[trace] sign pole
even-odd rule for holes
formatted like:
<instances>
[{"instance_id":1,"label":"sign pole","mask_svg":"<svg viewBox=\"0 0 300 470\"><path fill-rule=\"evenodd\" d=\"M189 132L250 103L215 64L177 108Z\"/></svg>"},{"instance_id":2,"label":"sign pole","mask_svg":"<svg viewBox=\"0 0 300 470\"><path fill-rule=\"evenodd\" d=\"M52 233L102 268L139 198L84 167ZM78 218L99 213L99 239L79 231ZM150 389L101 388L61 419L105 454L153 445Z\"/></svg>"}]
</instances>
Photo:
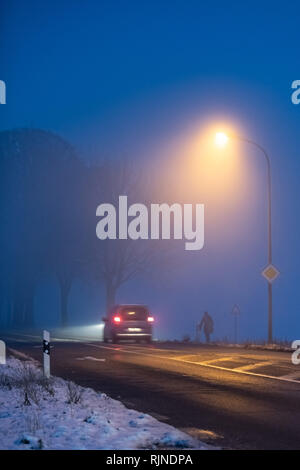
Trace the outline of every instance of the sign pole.
<instances>
[{"instance_id":1,"label":"sign pole","mask_svg":"<svg viewBox=\"0 0 300 470\"><path fill-rule=\"evenodd\" d=\"M237 343L237 315L235 315L234 318L234 341L236 345Z\"/></svg>"},{"instance_id":2,"label":"sign pole","mask_svg":"<svg viewBox=\"0 0 300 470\"><path fill-rule=\"evenodd\" d=\"M46 378L50 378L50 334L48 331L44 330L43 333L43 361L44 375Z\"/></svg>"},{"instance_id":3,"label":"sign pole","mask_svg":"<svg viewBox=\"0 0 300 470\"><path fill-rule=\"evenodd\" d=\"M240 309L238 305L236 304L233 306L232 313L234 317L234 340L235 344L237 344L238 338L238 318L240 314Z\"/></svg>"}]
</instances>

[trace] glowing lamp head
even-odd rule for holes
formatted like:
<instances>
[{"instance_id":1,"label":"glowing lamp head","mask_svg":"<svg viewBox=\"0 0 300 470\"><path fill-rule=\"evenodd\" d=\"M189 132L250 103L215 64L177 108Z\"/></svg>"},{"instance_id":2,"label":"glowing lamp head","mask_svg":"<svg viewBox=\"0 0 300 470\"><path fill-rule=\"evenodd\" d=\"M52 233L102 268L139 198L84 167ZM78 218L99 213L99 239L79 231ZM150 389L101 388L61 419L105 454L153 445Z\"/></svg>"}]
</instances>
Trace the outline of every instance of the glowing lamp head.
<instances>
[{"instance_id":1,"label":"glowing lamp head","mask_svg":"<svg viewBox=\"0 0 300 470\"><path fill-rule=\"evenodd\" d=\"M115 316L113 319L116 324L117 322L117 324L121 322L121 318L119 316Z\"/></svg>"},{"instance_id":2,"label":"glowing lamp head","mask_svg":"<svg viewBox=\"0 0 300 470\"><path fill-rule=\"evenodd\" d=\"M227 143L229 138L228 137L225 133L221 132L217 132L215 136L215 145L220 148L221 148L225 147Z\"/></svg>"},{"instance_id":3,"label":"glowing lamp head","mask_svg":"<svg viewBox=\"0 0 300 470\"><path fill-rule=\"evenodd\" d=\"M154 317L152 316L148 316L147 321L150 322L154 322Z\"/></svg>"}]
</instances>

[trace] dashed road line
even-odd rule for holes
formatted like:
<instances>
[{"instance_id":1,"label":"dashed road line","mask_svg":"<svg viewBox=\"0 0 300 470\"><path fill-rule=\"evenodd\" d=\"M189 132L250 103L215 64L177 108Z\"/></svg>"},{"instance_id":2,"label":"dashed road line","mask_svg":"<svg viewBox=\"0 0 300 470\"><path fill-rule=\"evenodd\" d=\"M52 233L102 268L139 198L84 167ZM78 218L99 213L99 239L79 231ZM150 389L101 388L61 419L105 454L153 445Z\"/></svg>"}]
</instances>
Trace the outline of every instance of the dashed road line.
<instances>
[{"instance_id":1,"label":"dashed road line","mask_svg":"<svg viewBox=\"0 0 300 470\"><path fill-rule=\"evenodd\" d=\"M104 358L98 358L91 356L87 356L83 357L80 357L76 358L76 360L81 361L88 360L101 362L105 362L107 360Z\"/></svg>"}]
</instances>

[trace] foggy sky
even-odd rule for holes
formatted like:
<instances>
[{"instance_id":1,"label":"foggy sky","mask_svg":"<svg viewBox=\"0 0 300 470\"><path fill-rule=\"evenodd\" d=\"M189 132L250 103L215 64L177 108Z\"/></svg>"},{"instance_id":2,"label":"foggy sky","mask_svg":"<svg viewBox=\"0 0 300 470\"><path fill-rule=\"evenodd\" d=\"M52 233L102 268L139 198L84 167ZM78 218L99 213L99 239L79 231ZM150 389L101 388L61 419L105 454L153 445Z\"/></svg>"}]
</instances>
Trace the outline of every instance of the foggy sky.
<instances>
[{"instance_id":1,"label":"foggy sky","mask_svg":"<svg viewBox=\"0 0 300 470\"><path fill-rule=\"evenodd\" d=\"M0 78L7 84L7 104L0 107L0 129L32 127L50 130L61 135L75 146L86 164L104 159L128 158L145 167L167 164L175 179L188 186L187 176L178 171L176 143L185 141L197 127L216 121L237 123L245 135L263 145L271 155L273 180L273 258L282 275L274 284L274 337L295 339L300 327L298 281L300 265L299 246L299 140L300 108L291 103L291 82L299 77L299 6L284 4L271 9L268 2L251 2L251 6L240 2L216 2L204 5L196 1L135 2L97 1L25 2L13 0L2 2L0 25ZM157 319L157 336L165 338L191 333L202 312L207 309L214 318L217 338L233 335L232 307L236 302L241 308L240 330L243 337L265 338L267 326L267 286L260 273L267 262L266 233L266 177L264 161L254 148L242 148L239 154L242 161L239 184L234 195L235 205L225 190L212 209L199 175L199 196L194 192L191 198L207 204L206 242L203 251L183 254L179 265L159 277L142 277L123 286L119 294L120 302L148 303ZM77 282L72 287L70 307L75 322L86 321L95 324L101 317L105 306L101 287ZM58 294L53 279L41 279L35 301L35 313L38 323L55 323L58 312Z\"/></svg>"}]
</instances>

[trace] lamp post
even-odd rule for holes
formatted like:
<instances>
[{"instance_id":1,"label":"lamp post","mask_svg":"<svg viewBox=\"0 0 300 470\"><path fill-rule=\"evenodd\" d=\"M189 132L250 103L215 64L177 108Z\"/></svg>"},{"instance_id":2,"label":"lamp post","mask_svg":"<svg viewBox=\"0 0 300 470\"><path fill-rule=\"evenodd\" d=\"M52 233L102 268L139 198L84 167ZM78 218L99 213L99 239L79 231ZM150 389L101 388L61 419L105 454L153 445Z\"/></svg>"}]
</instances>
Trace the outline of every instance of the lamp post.
<instances>
[{"instance_id":1,"label":"lamp post","mask_svg":"<svg viewBox=\"0 0 300 470\"><path fill-rule=\"evenodd\" d=\"M272 283L276 278L279 274L279 272L272 264L272 216L271 193L272 188L271 179L271 168L270 159L265 149L260 145L254 141L240 136L234 135L230 135L230 138L244 142L252 145L259 149L263 155L265 159L267 166L267 187L268 207L267 211L268 227L268 265L261 274L267 279L268 285L268 342L272 343L273 338L272 329L273 331L272 322L273 318L272 309L273 308L272 301ZM224 133L218 132L215 137L215 142L218 147L223 147L228 143L229 137Z\"/></svg>"}]
</instances>

